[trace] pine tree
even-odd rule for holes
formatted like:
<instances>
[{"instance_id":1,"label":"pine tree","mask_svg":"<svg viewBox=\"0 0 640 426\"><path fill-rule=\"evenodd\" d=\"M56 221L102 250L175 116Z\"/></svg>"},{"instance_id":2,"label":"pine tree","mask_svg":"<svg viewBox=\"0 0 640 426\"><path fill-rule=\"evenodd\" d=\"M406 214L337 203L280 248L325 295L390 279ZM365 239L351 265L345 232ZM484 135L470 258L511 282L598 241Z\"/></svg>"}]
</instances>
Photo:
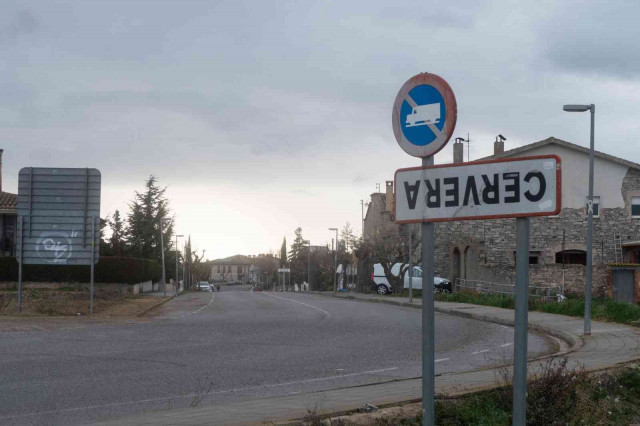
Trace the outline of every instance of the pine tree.
<instances>
[{"instance_id":1,"label":"pine tree","mask_svg":"<svg viewBox=\"0 0 640 426\"><path fill-rule=\"evenodd\" d=\"M108 224L111 229L111 236L109 242L110 249L114 256L122 256L125 250L124 241L126 231L124 222L123 222L118 209L113 215L112 219L109 219Z\"/></svg>"},{"instance_id":2,"label":"pine tree","mask_svg":"<svg viewBox=\"0 0 640 426\"><path fill-rule=\"evenodd\" d=\"M129 205L130 211L128 217L127 241L132 256L153 259L161 262L161 248L160 239L161 220L168 219L170 212L169 203L165 195L166 187L162 188L157 185L157 178L152 174L145 184L145 193L140 193L136 191L134 199ZM166 263L173 259L169 251L172 245L173 222L165 221L163 228L163 238Z\"/></svg>"},{"instance_id":3,"label":"pine tree","mask_svg":"<svg viewBox=\"0 0 640 426\"><path fill-rule=\"evenodd\" d=\"M284 268L287 262L287 256L286 241L286 237L284 237L283 240L282 247L281 245L280 262L280 266Z\"/></svg>"},{"instance_id":4,"label":"pine tree","mask_svg":"<svg viewBox=\"0 0 640 426\"><path fill-rule=\"evenodd\" d=\"M289 262L292 269L293 278L294 282L301 282L306 280L306 274L308 265L308 241L304 240L302 236L302 231L299 226L295 231L295 239L291 246L291 250L289 252Z\"/></svg>"}]
</instances>

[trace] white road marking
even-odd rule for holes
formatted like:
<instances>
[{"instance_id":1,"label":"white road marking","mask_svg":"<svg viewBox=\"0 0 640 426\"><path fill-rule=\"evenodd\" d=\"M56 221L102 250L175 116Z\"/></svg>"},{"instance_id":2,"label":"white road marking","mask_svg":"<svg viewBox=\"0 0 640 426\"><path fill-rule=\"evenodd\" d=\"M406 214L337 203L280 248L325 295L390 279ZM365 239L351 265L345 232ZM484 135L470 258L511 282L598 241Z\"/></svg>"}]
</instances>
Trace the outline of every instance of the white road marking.
<instances>
[{"instance_id":1,"label":"white road marking","mask_svg":"<svg viewBox=\"0 0 640 426\"><path fill-rule=\"evenodd\" d=\"M4 416L0 416L0 419L13 419L32 416L72 412L92 409L121 406L142 403L168 401L173 401L180 399L197 397L203 397L202 393L193 393L193 394L156 398L138 400L107 404L95 405L71 408L45 411L16 415ZM388 368L334 376L310 379L273 384L262 385L247 387L211 392L204 396L251 390L265 388L271 388L298 384L302 384L323 381L327 381L362 375L375 374L399 369L399 367Z\"/></svg>"},{"instance_id":2,"label":"white road marking","mask_svg":"<svg viewBox=\"0 0 640 426\"><path fill-rule=\"evenodd\" d=\"M506 347L510 346L514 343L506 343L501 345L499 346L503 348Z\"/></svg>"},{"instance_id":3,"label":"white road marking","mask_svg":"<svg viewBox=\"0 0 640 426\"><path fill-rule=\"evenodd\" d=\"M301 304L302 305L315 309L323 313L329 317L331 316L330 313L324 310L314 306L292 299L285 298L273 295L266 292L261 292L261 294L272 297L282 300L288 301Z\"/></svg>"},{"instance_id":4,"label":"white road marking","mask_svg":"<svg viewBox=\"0 0 640 426\"><path fill-rule=\"evenodd\" d=\"M490 350L488 349L484 349L486 350L483 350L472 352L472 356L473 355L489 352Z\"/></svg>"},{"instance_id":5,"label":"white road marking","mask_svg":"<svg viewBox=\"0 0 640 426\"><path fill-rule=\"evenodd\" d=\"M192 312L173 317L170 317L170 319L174 319L181 318L192 315L198 313L213 303L215 297L215 293L212 293L212 295L211 299L207 304Z\"/></svg>"},{"instance_id":6,"label":"white road marking","mask_svg":"<svg viewBox=\"0 0 640 426\"><path fill-rule=\"evenodd\" d=\"M451 359L449 358L442 358L440 359L436 359L434 362L436 363L446 361Z\"/></svg>"}]
</instances>

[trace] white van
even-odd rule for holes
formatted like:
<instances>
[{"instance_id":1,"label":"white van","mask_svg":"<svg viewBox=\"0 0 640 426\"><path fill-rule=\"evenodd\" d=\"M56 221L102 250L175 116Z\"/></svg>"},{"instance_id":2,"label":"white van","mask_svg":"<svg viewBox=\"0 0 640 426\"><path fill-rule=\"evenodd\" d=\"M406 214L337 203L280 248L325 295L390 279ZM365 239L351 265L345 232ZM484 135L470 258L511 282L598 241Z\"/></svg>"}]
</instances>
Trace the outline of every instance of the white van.
<instances>
[{"instance_id":1,"label":"white van","mask_svg":"<svg viewBox=\"0 0 640 426\"><path fill-rule=\"evenodd\" d=\"M375 290L379 294L383 295L393 292L392 288L388 280L385 275L382 265L378 263L379 264L374 264L374 271L372 275L372 290ZM451 282L447 279L439 277L434 277L434 291L451 292L452 288ZM422 270L420 266L415 266L414 264L413 269L412 288L418 290L422 290ZM404 288L409 289L409 280L410 280L408 264L406 266L404 277ZM401 263L396 263L391 267L391 272L394 276L398 276Z\"/></svg>"}]
</instances>

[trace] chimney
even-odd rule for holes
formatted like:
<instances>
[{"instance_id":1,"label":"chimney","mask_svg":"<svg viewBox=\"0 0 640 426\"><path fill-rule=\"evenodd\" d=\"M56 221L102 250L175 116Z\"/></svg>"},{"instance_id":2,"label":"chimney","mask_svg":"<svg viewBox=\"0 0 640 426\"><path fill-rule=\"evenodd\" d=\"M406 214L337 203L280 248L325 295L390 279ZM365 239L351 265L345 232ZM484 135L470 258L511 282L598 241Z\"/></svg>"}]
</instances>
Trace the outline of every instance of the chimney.
<instances>
[{"instance_id":1,"label":"chimney","mask_svg":"<svg viewBox=\"0 0 640 426\"><path fill-rule=\"evenodd\" d=\"M392 212L394 207L394 186L393 188L394 182L392 181L386 181L386 211L388 212Z\"/></svg>"},{"instance_id":2,"label":"chimney","mask_svg":"<svg viewBox=\"0 0 640 426\"><path fill-rule=\"evenodd\" d=\"M503 136L501 135L497 135L494 144L494 155L502 154L504 151L504 141L507 139Z\"/></svg>"},{"instance_id":3,"label":"chimney","mask_svg":"<svg viewBox=\"0 0 640 426\"><path fill-rule=\"evenodd\" d=\"M0 193L2 190L2 161L3 149L0 149Z\"/></svg>"},{"instance_id":4,"label":"chimney","mask_svg":"<svg viewBox=\"0 0 640 426\"><path fill-rule=\"evenodd\" d=\"M461 139L462 138L457 138L453 145L453 163L462 163L464 158L463 148L464 146L463 141L457 139Z\"/></svg>"}]
</instances>

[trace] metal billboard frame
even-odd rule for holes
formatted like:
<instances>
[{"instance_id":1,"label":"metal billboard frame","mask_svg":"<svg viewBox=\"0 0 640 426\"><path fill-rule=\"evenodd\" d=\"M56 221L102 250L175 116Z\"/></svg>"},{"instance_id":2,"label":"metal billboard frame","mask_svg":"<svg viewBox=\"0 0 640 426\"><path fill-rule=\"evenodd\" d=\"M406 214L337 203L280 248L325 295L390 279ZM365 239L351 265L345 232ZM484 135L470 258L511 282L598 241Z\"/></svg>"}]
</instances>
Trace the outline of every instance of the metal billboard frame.
<instances>
[{"instance_id":1,"label":"metal billboard frame","mask_svg":"<svg viewBox=\"0 0 640 426\"><path fill-rule=\"evenodd\" d=\"M20 169L18 188L18 213L17 258L19 265L18 288L18 303L20 313L22 306L22 274L23 264L67 265L83 265L91 267L91 282L90 313L93 313L94 279L94 268L99 259L99 232L96 232L96 222L100 220L101 174L99 170L94 168L72 168L27 167Z\"/></svg>"}]
</instances>

